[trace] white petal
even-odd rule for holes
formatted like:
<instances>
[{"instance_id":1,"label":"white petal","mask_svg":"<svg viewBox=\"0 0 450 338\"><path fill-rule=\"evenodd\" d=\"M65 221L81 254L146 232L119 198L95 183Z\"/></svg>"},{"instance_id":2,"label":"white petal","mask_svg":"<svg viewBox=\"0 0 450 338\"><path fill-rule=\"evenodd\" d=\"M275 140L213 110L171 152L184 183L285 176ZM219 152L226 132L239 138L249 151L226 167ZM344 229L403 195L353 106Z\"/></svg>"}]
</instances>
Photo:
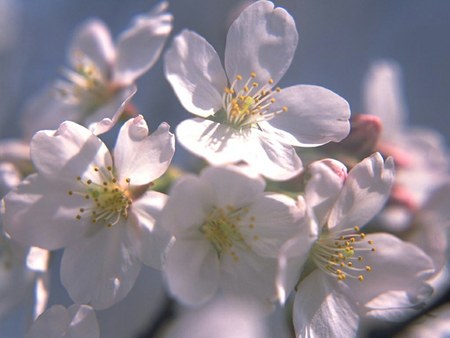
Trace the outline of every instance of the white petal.
<instances>
[{"instance_id":1,"label":"white petal","mask_svg":"<svg viewBox=\"0 0 450 338\"><path fill-rule=\"evenodd\" d=\"M40 316L33 324L26 336L26 338L59 338L63 337L72 338L98 338L100 335L99 328L95 313L91 307L87 305L82 305L74 304L67 309L60 305L54 305Z\"/></svg>"},{"instance_id":2,"label":"white petal","mask_svg":"<svg viewBox=\"0 0 450 338\"><path fill-rule=\"evenodd\" d=\"M65 249L61 264L61 281L75 303L88 304L97 309L106 309L124 298L133 286L141 267L141 263L134 253L134 249L131 243L128 243L125 224L120 222L111 227L101 227L95 232L74 243Z\"/></svg>"},{"instance_id":3,"label":"white petal","mask_svg":"<svg viewBox=\"0 0 450 338\"><path fill-rule=\"evenodd\" d=\"M169 125L163 122L152 134L148 134L149 130L143 117L141 115L135 118L130 119L124 124L120 130L114 152L114 159L119 182L123 182L130 177L132 185L144 185L149 183L162 175L167 169L172 159L174 152L175 142L173 134L169 132Z\"/></svg>"},{"instance_id":4,"label":"white petal","mask_svg":"<svg viewBox=\"0 0 450 338\"><path fill-rule=\"evenodd\" d=\"M160 13L151 13L137 17L134 22L132 27L122 33L118 39L116 50L117 54L113 72L113 82L121 84L131 84L140 76L152 67L159 57L165 42L172 29L172 15L168 13Z\"/></svg>"},{"instance_id":5,"label":"white petal","mask_svg":"<svg viewBox=\"0 0 450 338\"><path fill-rule=\"evenodd\" d=\"M249 137L251 137L250 132L244 130L240 132L228 126L211 121L198 118L185 120L177 126L176 131L177 139L183 146L196 155L205 159L213 165L220 165L238 162L245 159L248 149L247 145Z\"/></svg>"},{"instance_id":6,"label":"white petal","mask_svg":"<svg viewBox=\"0 0 450 338\"><path fill-rule=\"evenodd\" d=\"M161 260L162 254L166 248L170 240L170 234L166 231L161 226L157 221L159 218L162 210L167 201L167 195L154 191L147 191L137 200L132 202L132 210L127 223L127 227L128 233L133 242L132 242L138 253L140 258L143 263L156 269L160 269L161 265Z\"/></svg>"},{"instance_id":7,"label":"white petal","mask_svg":"<svg viewBox=\"0 0 450 338\"><path fill-rule=\"evenodd\" d=\"M126 106L130 101L135 94L137 90L136 86L132 85L121 89L107 102L98 109L90 116L85 120L83 124L86 125L93 134L98 135L105 133L111 129L117 122L121 116Z\"/></svg>"},{"instance_id":8,"label":"white petal","mask_svg":"<svg viewBox=\"0 0 450 338\"><path fill-rule=\"evenodd\" d=\"M57 81L55 83L45 88L30 99L27 103L22 114L23 115L22 126L24 133L26 139L31 139L34 134L40 130L57 129L61 123L67 120L78 122L80 122L82 115L79 106L64 102L55 88Z\"/></svg>"},{"instance_id":9,"label":"white petal","mask_svg":"<svg viewBox=\"0 0 450 338\"><path fill-rule=\"evenodd\" d=\"M258 198L262 196L265 186L265 182L260 176L249 176L243 169L242 171L239 167L230 166L226 167L209 167L201 172L200 179L208 183L213 193L211 203L218 207L234 206L234 207L238 208L247 206Z\"/></svg>"},{"instance_id":10,"label":"white petal","mask_svg":"<svg viewBox=\"0 0 450 338\"><path fill-rule=\"evenodd\" d=\"M392 158L388 158L385 162L379 153L376 153L371 156L358 163L349 173L343 188L338 198L331 211L328 222L329 227L339 226L344 227L363 226L379 212L388 198L394 178L394 166Z\"/></svg>"},{"instance_id":11,"label":"white petal","mask_svg":"<svg viewBox=\"0 0 450 338\"><path fill-rule=\"evenodd\" d=\"M298 40L298 35L293 18L282 8L274 8L273 2L265 1L258 1L245 9L233 23L228 31L225 54L225 68L230 81L234 80L237 75L242 75L244 79L250 76L250 72L255 72L256 76L255 80L261 84L266 84L271 78L276 84L284 74L289 66L291 62L295 52Z\"/></svg>"},{"instance_id":12,"label":"white petal","mask_svg":"<svg viewBox=\"0 0 450 338\"><path fill-rule=\"evenodd\" d=\"M234 295L244 298L248 297L261 303L260 307L266 307L269 311L270 304L275 298L276 293L275 282L277 267L277 260L274 258L262 257L251 251L235 248L236 256L224 255L221 259L222 272L221 279L221 286L225 292Z\"/></svg>"},{"instance_id":13,"label":"white petal","mask_svg":"<svg viewBox=\"0 0 450 338\"><path fill-rule=\"evenodd\" d=\"M348 103L343 98L331 91L322 87L307 85L298 85L282 89L275 97L276 102L270 107L271 111L278 111L285 107L289 110L282 112L269 121L272 126L285 131L291 134L296 138L297 142L296 146L315 146L324 144L331 141L338 142L345 138L349 134L350 128L350 109Z\"/></svg>"},{"instance_id":14,"label":"white petal","mask_svg":"<svg viewBox=\"0 0 450 338\"><path fill-rule=\"evenodd\" d=\"M183 303L189 305L199 305L205 303L215 295L219 286L220 273L217 253L213 246L198 233L198 236L177 237L176 241L169 249L164 261L163 270L166 276L169 289L173 296Z\"/></svg>"},{"instance_id":15,"label":"white petal","mask_svg":"<svg viewBox=\"0 0 450 338\"><path fill-rule=\"evenodd\" d=\"M39 173L51 180L67 180L71 182L76 180L77 176L82 176L85 171L96 165L100 167L104 167L112 164L110 153L102 141L94 135L87 129L73 122L66 121L55 131L41 131L35 134L31 142L30 148L32 160Z\"/></svg>"},{"instance_id":16,"label":"white petal","mask_svg":"<svg viewBox=\"0 0 450 338\"><path fill-rule=\"evenodd\" d=\"M213 195L209 186L196 177L188 175L185 175L175 183L170 192L170 197L163 211L161 218L161 226L173 235L181 233L187 229L201 225L211 211L213 206L212 201Z\"/></svg>"},{"instance_id":17,"label":"white petal","mask_svg":"<svg viewBox=\"0 0 450 338\"><path fill-rule=\"evenodd\" d=\"M4 218L5 230L9 235L22 244L29 246L37 246L51 250L63 247L75 240L81 237L86 229L87 224L81 220L77 220L76 216L79 212L79 208L87 208L88 206L84 199L68 195L69 187L66 191L60 184L49 181L37 174L30 176L4 198L5 210Z\"/></svg>"},{"instance_id":18,"label":"white petal","mask_svg":"<svg viewBox=\"0 0 450 338\"><path fill-rule=\"evenodd\" d=\"M356 333L359 325L359 317L355 308L347 298L325 274L317 269L302 281L298 288L294 301L293 318L296 335L298 337L328 337L332 338L351 337L356 337Z\"/></svg>"},{"instance_id":19,"label":"white petal","mask_svg":"<svg viewBox=\"0 0 450 338\"><path fill-rule=\"evenodd\" d=\"M364 305L373 299L386 292L395 291L404 291L410 295L411 306L414 306L414 298L424 286L426 281L434 271L431 259L421 250L414 245L403 241L392 235L384 233L366 235L367 240L372 240L374 243L375 252L369 251L359 253L363 258L364 264L371 267L372 271L364 274L364 282L347 278L345 282L349 287L349 293L359 304ZM391 302L386 304L386 308L389 308L393 303L391 299Z\"/></svg>"},{"instance_id":20,"label":"white petal","mask_svg":"<svg viewBox=\"0 0 450 338\"><path fill-rule=\"evenodd\" d=\"M76 68L77 60L81 53L81 56L89 58L99 69L104 76L107 76L110 67L115 55L114 46L108 29L102 21L98 19L90 19L79 27L75 33L69 49L68 57L71 64Z\"/></svg>"},{"instance_id":21,"label":"white petal","mask_svg":"<svg viewBox=\"0 0 450 338\"><path fill-rule=\"evenodd\" d=\"M294 200L284 195L278 194L267 194L263 196L255 196L253 202L248 208L249 210L241 220L239 230L248 244L255 253L261 256L277 258L283 244L299 232L299 222L304 215L304 210L298 209Z\"/></svg>"},{"instance_id":22,"label":"white petal","mask_svg":"<svg viewBox=\"0 0 450 338\"><path fill-rule=\"evenodd\" d=\"M299 197L298 202L298 208L300 212L305 211L305 215L299 222L297 230L297 233L284 243L279 251L278 260L278 266L276 283L277 289L277 296L280 303L284 304L290 293L298 282L304 267L304 265L309 256L310 249L317 239L317 236L311 229L315 224L310 221L310 217L307 213L306 207L303 198Z\"/></svg>"},{"instance_id":23,"label":"white petal","mask_svg":"<svg viewBox=\"0 0 450 338\"><path fill-rule=\"evenodd\" d=\"M307 172L309 178L305 187L305 199L308 207L312 208L314 216L321 227L326 223L328 215L342 188L347 177L347 168L341 163L335 160L330 159L327 159L311 163L308 167Z\"/></svg>"},{"instance_id":24,"label":"white petal","mask_svg":"<svg viewBox=\"0 0 450 338\"><path fill-rule=\"evenodd\" d=\"M215 50L204 38L193 32L185 30L176 37L164 57L165 65L165 73L167 78L185 109L192 113L202 117L206 117L212 115L222 107L222 95L227 84L227 79L219 58Z\"/></svg>"},{"instance_id":25,"label":"white petal","mask_svg":"<svg viewBox=\"0 0 450 338\"><path fill-rule=\"evenodd\" d=\"M246 144L247 152L243 160L247 162L250 166L266 177L273 180L287 180L296 176L300 173L303 168L301 160L296 153L294 148L290 145L280 142L277 137L269 133L254 129L252 132L253 136Z\"/></svg>"}]
</instances>

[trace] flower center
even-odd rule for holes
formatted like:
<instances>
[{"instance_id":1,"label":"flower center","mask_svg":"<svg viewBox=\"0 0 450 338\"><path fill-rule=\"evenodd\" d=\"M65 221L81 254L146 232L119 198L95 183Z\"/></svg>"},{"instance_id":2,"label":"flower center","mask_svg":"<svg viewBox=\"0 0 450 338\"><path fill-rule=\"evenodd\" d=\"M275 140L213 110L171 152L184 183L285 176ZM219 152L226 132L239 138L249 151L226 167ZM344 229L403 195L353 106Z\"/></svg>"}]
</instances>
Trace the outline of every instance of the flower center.
<instances>
[{"instance_id":1,"label":"flower center","mask_svg":"<svg viewBox=\"0 0 450 338\"><path fill-rule=\"evenodd\" d=\"M109 85L107 79L105 79L102 73L98 68L93 61L83 54L79 53L77 56L77 63L74 70L70 69L64 68L62 72L67 81L61 81L55 86L62 100L67 103L72 104L79 105L84 109L87 114L91 113L109 100L114 93L114 89Z\"/></svg>"},{"instance_id":2,"label":"flower center","mask_svg":"<svg viewBox=\"0 0 450 338\"><path fill-rule=\"evenodd\" d=\"M282 112L286 112L288 108L284 106L280 109L275 111L270 110L271 106L275 101L274 94L282 91L278 86L274 91L271 88L274 82L271 78L267 83L261 84L255 81L256 73L252 72L244 83L242 75L237 75L235 79L230 86L225 88L223 99L223 106L226 113L226 123L237 129L245 127L257 127L259 122L266 121L271 119L278 114Z\"/></svg>"},{"instance_id":3,"label":"flower center","mask_svg":"<svg viewBox=\"0 0 450 338\"><path fill-rule=\"evenodd\" d=\"M373 241L365 241L365 234L360 231L359 227L355 226L356 227L344 229L339 231L325 230L313 246L311 257L316 266L329 275L336 278L340 281L350 278L355 278L363 282L365 273L372 271L372 267L364 264L363 256L357 254L364 251L370 251L374 252Z\"/></svg>"},{"instance_id":4,"label":"flower center","mask_svg":"<svg viewBox=\"0 0 450 338\"><path fill-rule=\"evenodd\" d=\"M104 168L94 167L94 173L97 175L92 175L92 178L86 179L79 177L76 178L82 188L78 191L68 190L68 196L81 196L86 200L92 201L91 206L86 208L80 208L78 213L75 218L80 220L84 217L88 217L92 223L102 222L110 227L118 223L121 217L127 218L128 210L132 203L132 199L128 188L131 179L126 178L123 186L118 182L113 173L112 166Z\"/></svg>"},{"instance_id":5,"label":"flower center","mask_svg":"<svg viewBox=\"0 0 450 338\"><path fill-rule=\"evenodd\" d=\"M248 212L248 208L235 208L228 206L225 211L221 208L214 208L205 221L200 227L200 230L208 240L212 243L220 257L224 253L229 253L236 262L238 258L237 253L231 249L236 244L241 244L248 248L249 248L244 239L239 229L240 222L243 216Z\"/></svg>"}]
</instances>

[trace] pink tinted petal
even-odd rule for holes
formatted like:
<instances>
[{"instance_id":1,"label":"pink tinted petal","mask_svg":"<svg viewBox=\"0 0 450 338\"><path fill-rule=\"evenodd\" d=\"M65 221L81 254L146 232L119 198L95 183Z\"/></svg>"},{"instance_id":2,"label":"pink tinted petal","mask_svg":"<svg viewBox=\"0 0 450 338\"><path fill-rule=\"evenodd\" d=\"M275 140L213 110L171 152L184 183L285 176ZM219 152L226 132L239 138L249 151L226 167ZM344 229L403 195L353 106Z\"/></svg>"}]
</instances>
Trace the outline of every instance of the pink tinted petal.
<instances>
[{"instance_id":1,"label":"pink tinted petal","mask_svg":"<svg viewBox=\"0 0 450 338\"><path fill-rule=\"evenodd\" d=\"M342 291L337 287L337 283L330 281L328 276L321 271L316 269L302 281L298 288L294 301L293 318L296 335L298 337L328 337L332 338L351 337L356 337L356 333L359 325L359 316L355 307Z\"/></svg>"},{"instance_id":2,"label":"pink tinted petal","mask_svg":"<svg viewBox=\"0 0 450 338\"><path fill-rule=\"evenodd\" d=\"M225 66L228 77L231 81L239 74L245 78L249 77L251 72L255 72L256 76L255 80L261 84L266 84L271 78L276 84L284 74L289 66L294 55L298 40L298 35L293 18L282 8L274 8L273 2L265 1L257 1L245 9L233 23L228 31L225 54Z\"/></svg>"},{"instance_id":3,"label":"pink tinted petal","mask_svg":"<svg viewBox=\"0 0 450 338\"><path fill-rule=\"evenodd\" d=\"M222 95L227 84L227 79L218 55L212 46L203 38L191 31L185 30L175 38L171 46L165 55L165 73L168 80L171 84L178 98L185 109L192 113L202 117L206 117L212 115L222 107Z\"/></svg>"},{"instance_id":4,"label":"pink tinted petal","mask_svg":"<svg viewBox=\"0 0 450 338\"><path fill-rule=\"evenodd\" d=\"M94 63L99 69L104 77L108 75L110 66L115 56L114 46L108 29L102 21L98 19L90 19L79 27L75 33L69 49L68 59L75 69L78 62L79 56L86 57Z\"/></svg>"},{"instance_id":5,"label":"pink tinted petal","mask_svg":"<svg viewBox=\"0 0 450 338\"><path fill-rule=\"evenodd\" d=\"M66 121L55 131L39 131L33 138L31 142L31 158L39 173L51 180L66 180L69 182L75 182L77 177L80 176L91 167L96 165L100 167L104 167L112 164L110 153L102 141L94 135L87 129L73 122Z\"/></svg>"},{"instance_id":6,"label":"pink tinted petal","mask_svg":"<svg viewBox=\"0 0 450 338\"><path fill-rule=\"evenodd\" d=\"M213 165L222 165L237 162L246 158L248 150L248 139L252 137L251 132L246 130L238 131L226 125L211 121L198 118L186 120L180 123L176 129L177 140L192 153L205 159Z\"/></svg>"},{"instance_id":7,"label":"pink tinted petal","mask_svg":"<svg viewBox=\"0 0 450 338\"><path fill-rule=\"evenodd\" d=\"M121 34L118 40L116 50L117 54L113 72L113 82L121 84L131 84L140 76L151 68L155 63L160 55L165 42L172 29L172 22L173 18L171 14L162 12L156 13L151 13L145 15L141 15L135 19L133 26Z\"/></svg>"},{"instance_id":8,"label":"pink tinted petal","mask_svg":"<svg viewBox=\"0 0 450 338\"><path fill-rule=\"evenodd\" d=\"M238 208L247 206L260 196L262 196L265 186L265 181L260 177L255 175L251 176L245 170L232 166L226 167L208 167L202 172L199 178L209 185L213 193L211 203L218 207L232 206Z\"/></svg>"},{"instance_id":9,"label":"pink tinted petal","mask_svg":"<svg viewBox=\"0 0 450 338\"><path fill-rule=\"evenodd\" d=\"M329 159L324 159L326 160L317 161L310 164L307 169L308 180L305 189L305 197L308 207L312 208L314 216L321 227L326 223L329 212L336 200L342 188L347 177L347 168L341 163L335 160Z\"/></svg>"},{"instance_id":10,"label":"pink tinted petal","mask_svg":"<svg viewBox=\"0 0 450 338\"><path fill-rule=\"evenodd\" d=\"M87 223L82 220L76 219L76 215L79 214L79 208L86 208L90 205L82 198L76 198L76 196L69 196L68 192L71 188L64 189L60 184L49 181L37 174L34 174L25 179L17 188L12 191L4 198L5 211L3 218L5 226L5 231L13 238L24 245L31 246L37 246L51 250L64 247L73 241L79 239L87 228Z\"/></svg>"},{"instance_id":11,"label":"pink tinted petal","mask_svg":"<svg viewBox=\"0 0 450 338\"><path fill-rule=\"evenodd\" d=\"M173 134L169 132L169 125L163 122L153 133L149 135L149 131L143 116L139 115L138 117L130 119L124 124L120 130L114 152L114 159L119 182L123 182L130 177L132 185L143 185L147 184L161 176L167 169L172 159L175 149L175 142Z\"/></svg>"},{"instance_id":12,"label":"pink tinted petal","mask_svg":"<svg viewBox=\"0 0 450 338\"><path fill-rule=\"evenodd\" d=\"M281 92L275 95L275 102L270 107L270 111L282 111L283 107L289 109L285 112L281 112L268 122L274 127L286 131L296 138L297 141L296 146L317 146L327 143L331 141L338 142L345 138L349 133L350 129L350 109L347 101L338 95L331 91L322 87L307 85L298 85L282 89Z\"/></svg>"},{"instance_id":13,"label":"pink tinted petal","mask_svg":"<svg viewBox=\"0 0 450 338\"><path fill-rule=\"evenodd\" d=\"M381 209L388 198L394 178L394 166L392 158L388 158L385 162L378 152L358 163L349 173L347 179L339 196L331 211L328 221L328 226L331 228L335 226L345 227L362 226L372 219Z\"/></svg>"},{"instance_id":14,"label":"pink tinted petal","mask_svg":"<svg viewBox=\"0 0 450 338\"><path fill-rule=\"evenodd\" d=\"M105 309L122 300L132 288L141 268L141 263L134 253L134 249L127 239L126 228L124 222L120 222L111 227L100 226L98 230L81 239L65 249L61 264L61 280L74 302L82 304L88 304L97 309Z\"/></svg>"},{"instance_id":15,"label":"pink tinted petal","mask_svg":"<svg viewBox=\"0 0 450 338\"><path fill-rule=\"evenodd\" d=\"M199 232L198 236L178 237L174 244L170 247L165 258L163 269L165 273L170 293L181 302L188 305L198 305L203 304L213 297L216 293L219 286L220 277L219 262L216 250L209 242L202 238Z\"/></svg>"}]
</instances>

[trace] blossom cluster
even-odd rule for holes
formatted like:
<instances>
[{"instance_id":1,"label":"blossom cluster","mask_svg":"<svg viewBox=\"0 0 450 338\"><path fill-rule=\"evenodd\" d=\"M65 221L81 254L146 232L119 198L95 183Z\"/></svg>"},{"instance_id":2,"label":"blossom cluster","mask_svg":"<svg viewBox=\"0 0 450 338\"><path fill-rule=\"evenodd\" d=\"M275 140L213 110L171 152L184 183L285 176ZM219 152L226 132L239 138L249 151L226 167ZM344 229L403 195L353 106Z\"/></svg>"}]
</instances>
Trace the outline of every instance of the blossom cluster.
<instances>
[{"instance_id":1,"label":"blossom cluster","mask_svg":"<svg viewBox=\"0 0 450 338\"><path fill-rule=\"evenodd\" d=\"M144 318L132 334L136 335L145 327L157 327L158 337L269 337L276 317L288 318L285 330L299 337L357 337L374 326L405 320L426 309L447 283L448 233L450 226L447 203L450 192L448 158L444 144L436 132L409 128L405 121L405 109L402 103L398 64L387 61L377 62L369 71L365 88L366 114L352 115L347 101L329 89L313 85L277 86L293 60L298 41L297 25L289 12L267 0L256 0L244 8L228 29L223 59L206 39L187 28L171 39L173 18L165 1L136 19L114 42L106 25L99 19L90 19L77 29L69 46L68 67L63 70L63 79L56 80L28 102L23 117L24 140L3 142L0 149L1 218L0 251L2 280L0 286L0 317L25 299L33 318L26 326L26 337L105 337L100 318L106 309L119 309L121 316L133 317L143 310L128 300L133 291L165 293L166 305L155 299L156 308L163 314L157 318ZM194 115L177 125L173 134L166 121L151 129L132 99L138 88L137 79L147 73L156 62L163 62L165 76L184 109ZM195 156L200 168L197 172L174 167L175 141ZM56 269L72 304L51 304L52 288L48 274ZM158 273L164 285L163 291L150 282L138 288L138 276L149 268ZM177 308L176 314L163 316L166 307Z\"/></svg>"}]
</instances>

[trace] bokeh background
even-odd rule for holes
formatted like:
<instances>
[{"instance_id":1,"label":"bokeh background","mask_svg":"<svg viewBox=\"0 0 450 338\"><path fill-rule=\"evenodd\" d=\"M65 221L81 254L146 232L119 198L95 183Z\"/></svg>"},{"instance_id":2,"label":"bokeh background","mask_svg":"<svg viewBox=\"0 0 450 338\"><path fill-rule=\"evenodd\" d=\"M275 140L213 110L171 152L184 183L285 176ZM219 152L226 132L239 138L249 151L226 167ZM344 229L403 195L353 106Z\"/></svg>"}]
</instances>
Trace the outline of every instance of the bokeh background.
<instances>
[{"instance_id":1,"label":"bokeh background","mask_svg":"<svg viewBox=\"0 0 450 338\"><path fill-rule=\"evenodd\" d=\"M441 132L448 144L450 131L450 1L446 0L278 0L275 5L285 7L295 19L300 36L297 52L289 71L280 83L281 87L300 83L319 85L331 89L346 99L354 113L363 113L363 82L371 63L382 58L397 61L403 70L404 93L410 114L410 124L431 127ZM127 27L133 16L150 10L158 1L141 0L0 0L0 139L20 137L20 117L27 100L60 75L60 68L66 64L66 48L76 27L89 17L98 17L104 20L115 37ZM204 36L223 56L227 27L247 2L235 0L172 0L169 11L174 15L174 29L172 37L186 27ZM173 125L190 116L182 108L164 77L162 59L150 71L138 81L138 91L134 101L153 129L163 120ZM144 288L151 284L155 289L143 298L137 292L136 301L141 298L147 303L158 302L156 294L162 293L160 276L148 271L143 273L139 283ZM59 284L57 272L52 278L53 292L51 303L61 302L67 306L70 302ZM176 164L188 166L192 159L179 146L175 158ZM11 316L8 323L0 326L14 337L15 317ZM51 266L59 264L57 256ZM121 315L118 309L117 319Z\"/></svg>"}]
</instances>

